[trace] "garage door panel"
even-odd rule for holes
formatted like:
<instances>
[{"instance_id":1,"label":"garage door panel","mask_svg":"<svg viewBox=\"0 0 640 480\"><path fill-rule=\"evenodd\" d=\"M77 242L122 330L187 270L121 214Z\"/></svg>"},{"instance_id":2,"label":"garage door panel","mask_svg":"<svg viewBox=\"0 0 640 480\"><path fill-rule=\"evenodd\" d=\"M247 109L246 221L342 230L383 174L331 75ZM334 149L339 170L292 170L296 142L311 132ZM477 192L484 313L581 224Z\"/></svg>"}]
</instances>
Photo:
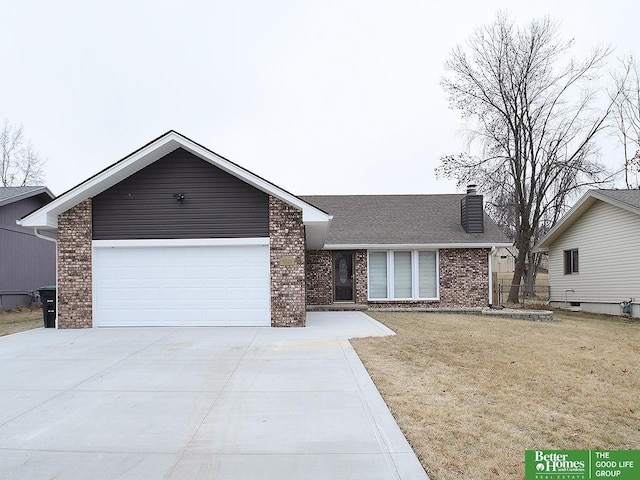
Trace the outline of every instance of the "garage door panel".
<instances>
[{"instance_id":1,"label":"garage door panel","mask_svg":"<svg viewBox=\"0 0 640 480\"><path fill-rule=\"evenodd\" d=\"M233 246L194 246L94 247L94 323L99 326L150 325L177 325L181 326L220 325L270 325L269 266L269 245Z\"/></svg>"}]
</instances>

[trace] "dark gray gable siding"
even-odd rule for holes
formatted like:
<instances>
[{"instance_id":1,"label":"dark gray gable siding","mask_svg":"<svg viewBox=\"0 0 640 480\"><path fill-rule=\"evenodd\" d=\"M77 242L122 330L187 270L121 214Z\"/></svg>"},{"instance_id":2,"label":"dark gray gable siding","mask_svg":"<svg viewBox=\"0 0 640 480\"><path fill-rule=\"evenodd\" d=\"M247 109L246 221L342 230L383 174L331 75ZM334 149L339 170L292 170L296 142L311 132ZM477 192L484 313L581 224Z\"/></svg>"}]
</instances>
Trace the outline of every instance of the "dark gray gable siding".
<instances>
[{"instance_id":1,"label":"dark gray gable siding","mask_svg":"<svg viewBox=\"0 0 640 480\"><path fill-rule=\"evenodd\" d=\"M178 149L93 198L93 238L97 240L138 239L236 238L268 237L268 195L252 186L182 149ZM184 194L184 199L180 204L174 197L175 193Z\"/></svg>"}]
</instances>

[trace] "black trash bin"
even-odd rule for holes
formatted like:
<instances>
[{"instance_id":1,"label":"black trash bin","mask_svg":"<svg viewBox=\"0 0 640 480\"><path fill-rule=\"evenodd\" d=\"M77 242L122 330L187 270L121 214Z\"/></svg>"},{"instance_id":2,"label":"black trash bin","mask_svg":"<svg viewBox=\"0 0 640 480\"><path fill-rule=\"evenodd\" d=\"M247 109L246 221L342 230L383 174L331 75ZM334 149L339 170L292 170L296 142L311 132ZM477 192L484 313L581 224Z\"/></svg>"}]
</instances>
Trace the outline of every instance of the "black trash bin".
<instances>
[{"instance_id":1,"label":"black trash bin","mask_svg":"<svg viewBox=\"0 0 640 480\"><path fill-rule=\"evenodd\" d=\"M44 328L55 328L56 310L56 286L44 286L37 289L39 293L43 308L43 312Z\"/></svg>"}]
</instances>

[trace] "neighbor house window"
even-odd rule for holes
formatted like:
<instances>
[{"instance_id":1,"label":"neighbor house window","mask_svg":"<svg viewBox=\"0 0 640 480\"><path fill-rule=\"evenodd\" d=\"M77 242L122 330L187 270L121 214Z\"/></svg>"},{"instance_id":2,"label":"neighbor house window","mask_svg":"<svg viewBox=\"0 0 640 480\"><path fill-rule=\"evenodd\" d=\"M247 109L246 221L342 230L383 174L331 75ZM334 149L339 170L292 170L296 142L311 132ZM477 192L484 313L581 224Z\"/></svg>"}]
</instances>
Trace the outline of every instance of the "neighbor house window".
<instances>
[{"instance_id":1,"label":"neighbor house window","mask_svg":"<svg viewBox=\"0 0 640 480\"><path fill-rule=\"evenodd\" d=\"M385 300L396 299L403 300L438 299L438 256L436 251L400 250L388 250L386 251L368 251L368 262L369 296L370 300Z\"/></svg>"},{"instance_id":2,"label":"neighbor house window","mask_svg":"<svg viewBox=\"0 0 640 480\"><path fill-rule=\"evenodd\" d=\"M579 250L575 249L570 250L564 250L564 274L574 274L579 272L579 268L578 251Z\"/></svg>"}]
</instances>

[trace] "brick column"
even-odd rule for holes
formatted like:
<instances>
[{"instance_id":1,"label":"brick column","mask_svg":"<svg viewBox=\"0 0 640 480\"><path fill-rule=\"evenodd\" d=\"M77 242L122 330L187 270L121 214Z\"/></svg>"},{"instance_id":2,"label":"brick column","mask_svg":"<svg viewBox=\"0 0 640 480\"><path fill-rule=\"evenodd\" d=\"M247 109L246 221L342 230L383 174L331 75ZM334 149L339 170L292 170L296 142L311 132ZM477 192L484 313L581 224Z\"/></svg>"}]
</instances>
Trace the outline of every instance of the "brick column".
<instances>
[{"instance_id":1,"label":"brick column","mask_svg":"<svg viewBox=\"0 0 640 480\"><path fill-rule=\"evenodd\" d=\"M271 307L271 326L305 326L306 322L305 261L305 244L304 227L302 221L302 212L270 195L269 200L270 263Z\"/></svg>"},{"instance_id":2,"label":"brick column","mask_svg":"<svg viewBox=\"0 0 640 480\"><path fill-rule=\"evenodd\" d=\"M58 221L57 250L58 277L57 284L57 296L58 328L87 328L92 327L92 204L91 199L87 199L59 216Z\"/></svg>"},{"instance_id":3,"label":"brick column","mask_svg":"<svg viewBox=\"0 0 640 480\"><path fill-rule=\"evenodd\" d=\"M365 305L368 303L368 287L367 264L367 250L355 250L355 256L354 274L355 278L355 303Z\"/></svg>"}]
</instances>

